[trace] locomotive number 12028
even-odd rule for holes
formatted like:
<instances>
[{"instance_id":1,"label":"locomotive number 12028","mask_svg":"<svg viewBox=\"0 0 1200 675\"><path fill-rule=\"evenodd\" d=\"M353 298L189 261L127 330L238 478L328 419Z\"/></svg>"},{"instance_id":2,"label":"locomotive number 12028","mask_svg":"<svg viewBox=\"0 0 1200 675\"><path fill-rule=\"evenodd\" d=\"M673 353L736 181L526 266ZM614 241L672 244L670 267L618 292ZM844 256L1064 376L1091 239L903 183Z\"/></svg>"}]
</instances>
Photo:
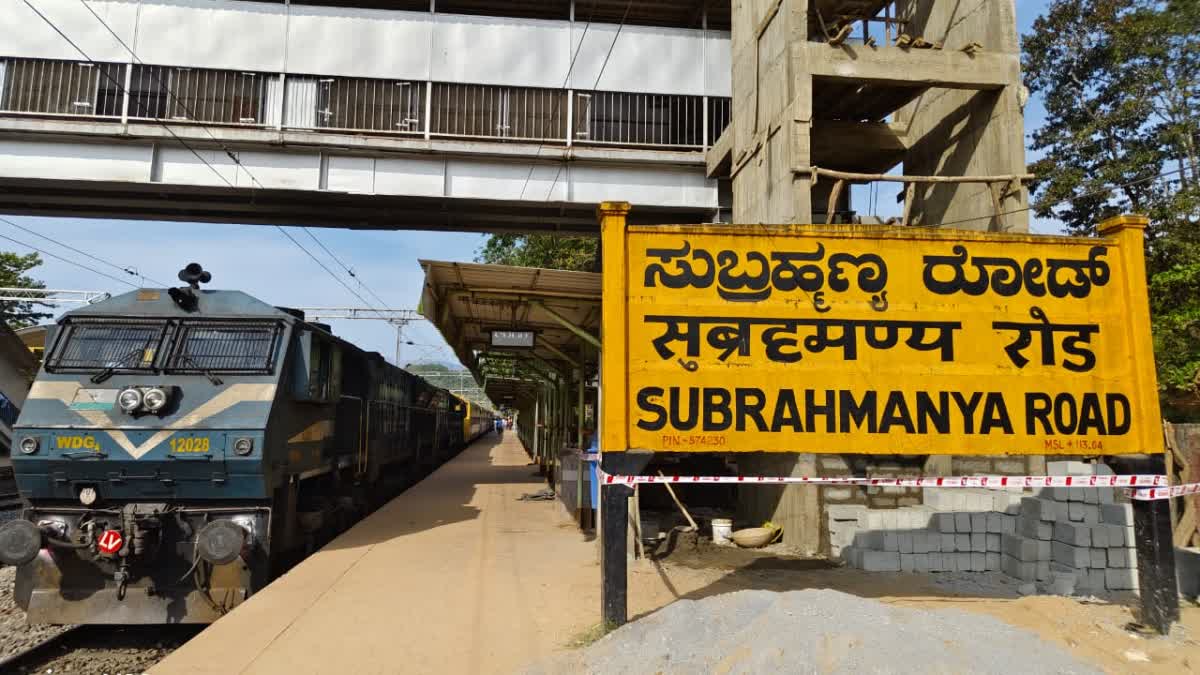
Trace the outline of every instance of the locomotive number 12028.
<instances>
[{"instance_id":1,"label":"locomotive number 12028","mask_svg":"<svg viewBox=\"0 0 1200 675\"><path fill-rule=\"evenodd\" d=\"M201 453L210 451L210 439L207 437L180 437L170 439L170 447L173 452L186 453L192 452Z\"/></svg>"}]
</instances>

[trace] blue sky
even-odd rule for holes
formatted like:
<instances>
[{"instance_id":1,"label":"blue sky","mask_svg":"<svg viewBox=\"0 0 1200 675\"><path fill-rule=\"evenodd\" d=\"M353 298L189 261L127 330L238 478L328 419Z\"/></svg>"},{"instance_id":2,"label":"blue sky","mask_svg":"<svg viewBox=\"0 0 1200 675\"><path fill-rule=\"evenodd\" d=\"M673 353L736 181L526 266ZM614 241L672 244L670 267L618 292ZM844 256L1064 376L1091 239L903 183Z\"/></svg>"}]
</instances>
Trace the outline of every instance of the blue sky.
<instances>
[{"instance_id":1,"label":"blue sky","mask_svg":"<svg viewBox=\"0 0 1200 675\"><path fill-rule=\"evenodd\" d=\"M11 216L12 221L121 266L132 266L148 277L173 284L178 270L188 262L199 262L214 275L210 288L238 288L272 304L294 306L359 306L363 304L274 228L261 226L23 217ZM392 232L316 229L312 232L392 308L416 308L423 279L417 259L472 261L483 240L483 235L439 232ZM123 292L132 288L44 255L45 263L32 273L50 288ZM391 360L395 349L395 332L391 326L379 321L333 321L334 332L364 348L379 351ZM429 323L421 322L408 327L403 354L404 361L457 361L436 330ZM84 263L121 278L127 275L0 223L0 233ZM1016 0L1018 29L1023 35L1045 7L1047 0ZM298 228L290 228L291 234L352 285L357 285ZM1045 116L1040 99L1032 98L1026 108L1026 135L1040 126ZM1053 221L1035 221L1033 230L1052 234L1060 231ZM26 252L17 246L1 241L2 248ZM364 290L356 289L361 295L375 302Z\"/></svg>"}]
</instances>

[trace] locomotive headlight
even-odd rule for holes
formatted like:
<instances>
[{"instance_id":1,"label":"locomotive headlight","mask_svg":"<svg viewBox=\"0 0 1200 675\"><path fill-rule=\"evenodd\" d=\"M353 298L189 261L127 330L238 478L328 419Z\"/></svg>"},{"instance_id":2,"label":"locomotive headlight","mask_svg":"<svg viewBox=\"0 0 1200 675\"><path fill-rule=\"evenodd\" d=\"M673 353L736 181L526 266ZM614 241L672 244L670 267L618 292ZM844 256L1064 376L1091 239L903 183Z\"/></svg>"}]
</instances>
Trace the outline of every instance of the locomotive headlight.
<instances>
[{"instance_id":1,"label":"locomotive headlight","mask_svg":"<svg viewBox=\"0 0 1200 675\"><path fill-rule=\"evenodd\" d=\"M237 455L244 456L251 454L253 450L253 439L249 438L237 438L234 443L234 450Z\"/></svg>"},{"instance_id":2,"label":"locomotive headlight","mask_svg":"<svg viewBox=\"0 0 1200 675\"><path fill-rule=\"evenodd\" d=\"M121 391L118 396L118 405L125 413L133 413L143 404L143 396L140 390L133 388L129 388Z\"/></svg>"},{"instance_id":3,"label":"locomotive headlight","mask_svg":"<svg viewBox=\"0 0 1200 675\"><path fill-rule=\"evenodd\" d=\"M39 448L39 442L37 438L32 436L27 436L20 441L20 448L21 452L28 455L35 454Z\"/></svg>"},{"instance_id":4,"label":"locomotive headlight","mask_svg":"<svg viewBox=\"0 0 1200 675\"><path fill-rule=\"evenodd\" d=\"M79 501L85 506L89 506L95 503L98 497L97 490L93 487L88 486L81 489L79 493Z\"/></svg>"},{"instance_id":5,"label":"locomotive headlight","mask_svg":"<svg viewBox=\"0 0 1200 675\"><path fill-rule=\"evenodd\" d=\"M143 403L146 409L151 412L158 412L166 405L168 398L167 392L160 388L157 387L146 390L143 396Z\"/></svg>"}]
</instances>

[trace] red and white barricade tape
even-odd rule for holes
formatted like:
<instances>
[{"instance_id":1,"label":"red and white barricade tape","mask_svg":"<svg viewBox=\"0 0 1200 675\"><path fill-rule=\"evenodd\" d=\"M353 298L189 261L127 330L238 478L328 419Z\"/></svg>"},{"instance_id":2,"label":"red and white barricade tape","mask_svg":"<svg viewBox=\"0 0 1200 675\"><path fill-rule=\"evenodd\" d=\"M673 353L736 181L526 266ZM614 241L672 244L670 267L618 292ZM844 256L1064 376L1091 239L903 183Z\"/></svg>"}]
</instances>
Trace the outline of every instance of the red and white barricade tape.
<instances>
[{"instance_id":1,"label":"red and white barricade tape","mask_svg":"<svg viewBox=\"0 0 1200 675\"><path fill-rule=\"evenodd\" d=\"M1054 487L1078 488L1095 487L1147 488L1168 486L1166 476L1160 475L1064 476L970 476L889 478L784 476L633 476L609 474L601 470L600 477L603 484L620 484L624 485L666 483L713 484L784 484L851 485L894 487L940 488L1031 488Z\"/></svg>"},{"instance_id":2,"label":"red and white barricade tape","mask_svg":"<svg viewBox=\"0 0 1200 675\"><path fill-rule=\"evenodd\" d=\"M1131 489L1126 489L1125 493L1129 498L1143 501L1158 500L1162 500L1186 496L1196 494L1200 494L1200 483L1191 483L1171 486L1137 490Z\"/></svg>"},{"instance_id":3,"label":"red and white barricade tape","mask_svg":"<svg viewBox=\"0 0 1200 675\"><path fill-rule=\"evenodd\" d=\"M848 485L891 487L940 488L1012 488L1017 489L1050 487L1067 488L1109 487L1122 488L1129 498L1143 501L1168 499L1200 493L1200 483L1169 486L1165 475L1053 476L972 476L893 478L778 476L646 476L614 475L599 470L600 482L605 485L623 485L671 483L676 484L781 484Z\"/></svg>"}]
</instances>

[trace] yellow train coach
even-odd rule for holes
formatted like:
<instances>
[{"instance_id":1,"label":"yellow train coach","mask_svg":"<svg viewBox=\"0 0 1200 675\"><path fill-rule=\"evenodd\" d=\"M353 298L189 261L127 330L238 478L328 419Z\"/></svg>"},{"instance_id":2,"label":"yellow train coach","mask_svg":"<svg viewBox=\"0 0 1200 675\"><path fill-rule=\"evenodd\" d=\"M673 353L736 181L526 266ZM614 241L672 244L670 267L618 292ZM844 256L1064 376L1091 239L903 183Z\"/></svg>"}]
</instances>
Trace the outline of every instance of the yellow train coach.
<instances>
[{"instance_id":1,"label":"yellow train coach","mask_svg":"<svg viewBox=\"0 0 1200 675\"><path fill-rule=\"evenodd\" d=\"M463 420L464 441L468 444L492 430L497 416L495 412L464 398L455 396L465 405L465 414Z\"/></svg>"}]
</instances>

